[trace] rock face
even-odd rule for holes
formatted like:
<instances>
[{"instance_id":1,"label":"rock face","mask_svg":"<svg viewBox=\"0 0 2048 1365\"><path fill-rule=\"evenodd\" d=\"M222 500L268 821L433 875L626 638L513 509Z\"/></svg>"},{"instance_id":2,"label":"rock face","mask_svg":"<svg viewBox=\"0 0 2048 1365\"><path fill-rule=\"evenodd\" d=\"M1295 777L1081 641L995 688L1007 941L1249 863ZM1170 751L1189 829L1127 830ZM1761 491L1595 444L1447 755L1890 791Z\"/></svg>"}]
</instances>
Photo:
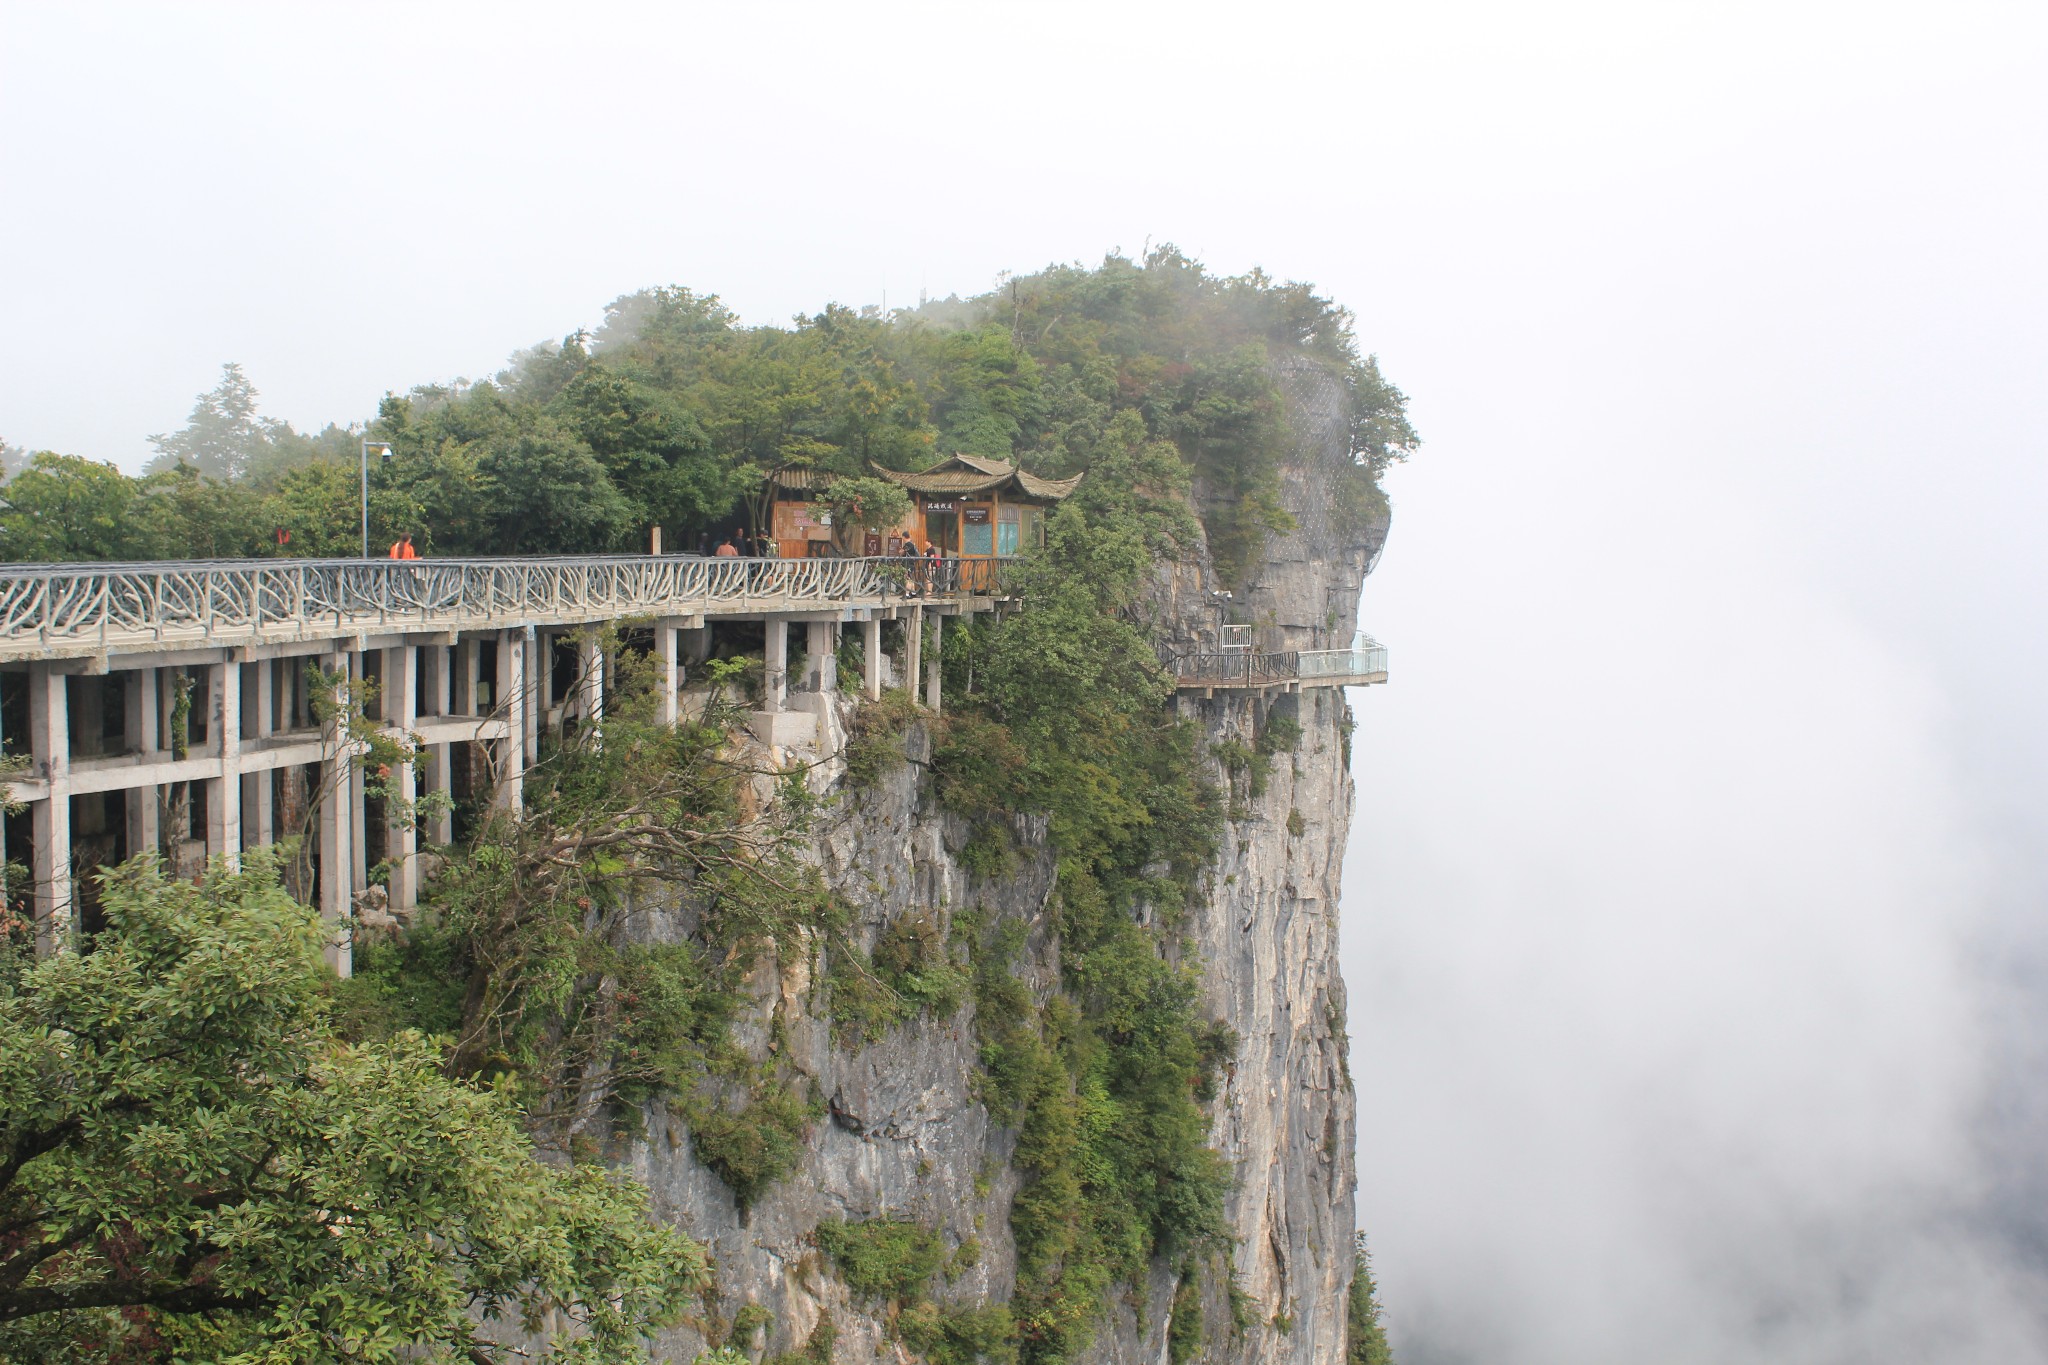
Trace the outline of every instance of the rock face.
<instances>
[{"instance_id":1,"label":"rock face","mask_svg":"<svg viewBox=\"0 0 2048 1365\"><path fill-rule=\"evenodd\" d=\"M1224 1276L1207 1277L1199 1362L1338 1362L1344 1353L1344 1297L1352 1271L1354 1103L1345 1060L1344 993L1337 967L1339 875L1353 801L1348 770L1349 713L1341 690L1289 694L1182 693L1176 704L1216 743L1252 744L1277 719L1299 724L1299 743L1272 754L1264 773L1210 771L1233 796L1220 856L1186 922L1182 951L1200 957L1208 1012L1235 1028L1241 1043L1213 1105L1212 1140L1236 1175L1226 1214L1236 1237L1230 1267L1241 1296L1235 1316ZM825 1105L799 1168L747 1209L692 1155L685 1125L655 1104L625 1164L651 1187L658 1210L712 1248L719 1292L702 1317L657 1342L659 1359L688 1362L725 1338L745 1304L765 1310L767 1327L729 1340L751 1359L801 1350L828 1318L836 1361L919 1360L894 1338L885 1308L849 1294L809 1236L821 1220L904 1216L941 1231L947 1251L974 1244L936 1297L958 1305L1006 1301L1017 1273L1008 1230L1014 1133L995 1125L974 1096L977 1055L971 1002L949 1020L914 1019L871 1045L845 1047L816 1012L817 944L760 961L752 981L757 1012L739 1036L758 1056L774 1049L814 1084ZM858 912L865 949L894 918L920 911L944 921L963 907L1032 926L1015 968L1042 1000L1059 984L1057 947L1046 920L1055 872L1042 824L1021 822L1014 874L997 882L970 877L957 858L969 830L928 798L925 733L913 726L904 762L861 793L843 792L836 761L813 770L813 788L838 796L815 839L815 859L827 882ZM1283 374L1302 445L1285 478L1297 530L1274 539L1235 613L1257 624L1264 648L1309 648L1346 641L1376 545L1347 543L1332 527L1323 470L1343 457L1342 394L1319 370ZM1167 1363L1167 1325L1176 1288L1172 1267L1155 1264L1150 1284L1118 1301L1085 1360ZM1154 605L1183 640L1215 625L1214 576L1198 561L1161 580ZM851 713L845 701L820 708L825 752ZM654 911L644 932L673 933Z\"/></svg>"}]
</instances>

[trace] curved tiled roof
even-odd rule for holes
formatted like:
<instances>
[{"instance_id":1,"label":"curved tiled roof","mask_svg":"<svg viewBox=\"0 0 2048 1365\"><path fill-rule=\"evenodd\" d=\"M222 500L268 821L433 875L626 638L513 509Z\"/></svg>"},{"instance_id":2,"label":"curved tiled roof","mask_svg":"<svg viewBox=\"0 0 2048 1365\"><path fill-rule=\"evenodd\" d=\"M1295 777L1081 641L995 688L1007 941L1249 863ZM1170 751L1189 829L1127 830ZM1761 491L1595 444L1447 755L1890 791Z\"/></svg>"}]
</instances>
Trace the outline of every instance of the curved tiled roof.
<instances>
[{"instance_id":1,"label":"curved tiled roof","mask_svg":"<svg viewBox=\"0 0 2048 1365\"><path fill-rule=\"evenodd\" d=\"M1007 486L1026 496L1051 501L1060 501L1072 493L1084 476L1078 474L1066 479L1044 479L1022 470L1009 462L958 453L930 469L916 473L899 472L871 465L872 472L913 492L929 496L964 496L1000 490Z\"/></svg>"}]
</instances>

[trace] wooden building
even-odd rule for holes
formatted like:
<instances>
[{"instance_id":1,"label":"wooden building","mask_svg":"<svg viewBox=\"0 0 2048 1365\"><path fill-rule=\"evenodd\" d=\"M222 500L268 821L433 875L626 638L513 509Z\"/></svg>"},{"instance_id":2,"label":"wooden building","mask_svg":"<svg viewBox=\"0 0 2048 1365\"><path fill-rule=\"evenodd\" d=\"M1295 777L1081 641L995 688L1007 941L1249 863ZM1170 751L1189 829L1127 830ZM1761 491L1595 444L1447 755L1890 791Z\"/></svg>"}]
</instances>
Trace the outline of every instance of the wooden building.
<instances>
[{"instance_id":1,"label":"wooden building","mask_svg":"<svg viewBox=\"0 0 2048 1365\"><path fill-rule=\"evenodd\" d=\"M853 533L831 526L829 513L812 499L831 476L807 469L781 469L769 475L774 492L772 535L781 557L804 557L824 554L873 556L890 553L890 539L910 538L922 550L935 544L949 557L974 558L1016 554L1043 544L1045 515L1077 487L1083 475L1057 480L1039 478L1006 461L956 454L923 472L905 473L872 466L870 473L904 487L911 495L913 507L901 523L885 530Z\"/></svg>"}]
</instances>

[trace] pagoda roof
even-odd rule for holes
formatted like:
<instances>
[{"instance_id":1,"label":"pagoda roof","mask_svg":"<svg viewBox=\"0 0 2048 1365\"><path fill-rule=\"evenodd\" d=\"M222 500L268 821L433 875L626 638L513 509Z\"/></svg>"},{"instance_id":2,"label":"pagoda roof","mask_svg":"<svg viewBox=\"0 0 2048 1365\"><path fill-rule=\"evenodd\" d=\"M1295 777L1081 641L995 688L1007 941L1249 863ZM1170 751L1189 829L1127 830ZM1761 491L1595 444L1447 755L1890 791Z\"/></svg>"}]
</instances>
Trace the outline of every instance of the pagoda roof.
<instances>
[{"instance_id":1,"label":"pagoda roof","mask_svg":"<svg viewBox=\"0 0 2048 1365\"><path fill-rule=\"evenodd\" d=\"M1084 475L1078 474L1065 479L1044 479L1019 468L1011 462L958 453L922 472L907 473L870 465L873 473L918 494L930 497L957 497L1011 490L1026 497L1052 502L1064 500L1080 483Z\"/></svg>"}]
</instances>

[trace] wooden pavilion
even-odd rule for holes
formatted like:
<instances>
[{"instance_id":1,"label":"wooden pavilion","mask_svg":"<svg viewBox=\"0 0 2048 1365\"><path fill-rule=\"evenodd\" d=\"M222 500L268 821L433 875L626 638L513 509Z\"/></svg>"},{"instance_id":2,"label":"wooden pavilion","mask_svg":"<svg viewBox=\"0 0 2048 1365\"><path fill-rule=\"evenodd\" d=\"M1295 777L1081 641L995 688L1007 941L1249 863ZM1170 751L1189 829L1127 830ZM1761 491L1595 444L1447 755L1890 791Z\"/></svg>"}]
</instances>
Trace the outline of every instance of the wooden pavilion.
<instances>
[{"instance_id":1,"label":"wooden pavilion","mask_svg":"<svg viewBox=\"0 0 2048 1365\"><path fill-rule=\"evenodd\" d=\"M829 513L814 499L830 477L816 470L795 468L774 471L769 477L775 495L772 532L780 557L807 557L822 554L882 556L907 537L921 550L936 544L946 556L968 559L1017 554L1043 544L1046 512L1073 492L1083 475L1057 480L1037 477L1006 461L959 454L921 472L907 473L870 466L871 474L904 487L911 495L912 509L900 524L884 530L859 533L859 545L831 526Z\"/></svg>"}]
</instances>

